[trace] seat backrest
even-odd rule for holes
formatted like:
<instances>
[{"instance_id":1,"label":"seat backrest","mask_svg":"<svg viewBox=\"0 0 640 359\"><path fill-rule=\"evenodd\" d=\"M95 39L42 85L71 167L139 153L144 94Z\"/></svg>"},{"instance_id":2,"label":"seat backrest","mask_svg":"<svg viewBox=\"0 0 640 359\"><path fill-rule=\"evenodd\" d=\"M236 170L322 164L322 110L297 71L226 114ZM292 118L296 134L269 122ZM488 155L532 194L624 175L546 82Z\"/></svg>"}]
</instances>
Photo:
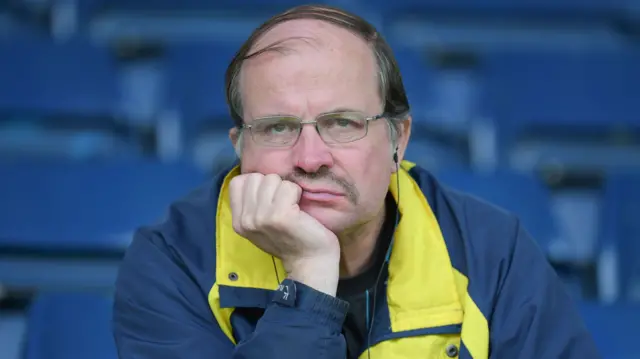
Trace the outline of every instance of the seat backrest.
<instances>
[{"instance_id":1,"label":"seat backrest","mask_svg":"<svg viewBox=\"0 0 640 359\"><path fill-rule=\"evenodd\" d=\"M132 161L109 163L18 163L0 165L0 243L22 246L41 245L57 247L76 246L94 249L126 244L113 242L113 236L121 235L125 238L129 238L126 234L143 225L157 222L167 210L170 203L179 199L198 186L205 183L206 175L187 164L166 164L155 162Z\"/></svg>"},{"instance_id":2,"label":"seat backrest","mask_svg":"<svg viewBox=\"0 0 640 359\"><path fill-rule=\"evenodd\" d=\"M56 114L96 116L114 114L117 101L117 80L114 63L108 49L79 40L57 43L47 39L0 41L0 78L0 111L26 111L39 114Z\"/></svg>"},{"instance_id":3,"label":"seat backrest","mask_svg":"<svg viewBox=\"0 0 640 359\"><path fill-rule=\"evenodd\" d=\"M177 2L170 0L139 0L135 1L125 0L88 0L94 3L93 7L98 9L105 7L119 12L138 11L147 13L152 12L162 13L179 12L219 11L223 12L234 8L237 10L243 9L245 13L263 9L273 9L277 11L281 11L301 4L299 0L275 0L271 1L257 0L246 0L239 3L233 0L206 1L198 0L184 0ZM320 0L315 3L324 3L329 2Z\"/></svg>"},{"instance_id":4,"label":"seat backrest","mask_svg":"<svg viewBox=\"0 0 640 359\"><path fill-rule=\"evenodd\" d=\"M532 128L538 129L548 127L558 128L569 126L576 130L588 129L591 125L600 128L624 125L640 127L637 115L639 109L637 99L640 93L632 84L640 81L640 70L637 64L640 59L640 53L633 51L587 53L578 51L496 51L487 54L483 61L484 67L483 100L487 109L503 126L507 126L515 131Z\"/></svg>"},{"instance_id":5,"label":"seat backrest","mask_svg":"<svg viewBox=\"0 0 640 359\"><path fill-rule=\"evenodd\" d=\"M616 0L611 1L601 0L567 0L563 1L543 0L523 0L515 2L508 0L487 0L483 1L465 0L452 1L442 0L402 0L398 1L374 0L370 3L378 6L382 11L399 10L428 13L443 12L454 14L463 14L495 16L504 15L548 15L574 17L594 15L603 16L623 8L623 2Z\"/></svg>"},{"instance_id":6,"label":"seat backrest","mask_svg":"<svg viewBox=\"0 0 640 359\"><path fill-rule=\"evenodd\" d=\"M414 132L407 147L404 155L404 159L415 163L421 167L434 171L438 171L443 169L460 168L464 168L468 166L469 159L460 149L450 145L437 143L431 139L422 137Z\"/></svg>"},{"instance_id":7,"label":"seat backrest","mask_svg":"<svg viewBox=\"0 0 640 359\"><path fill-rule=\"evenodd\" d=\"M111 330L112 301L106 294L82 293L45 293L37 296L28 312L25 359L118 359Z\"/></svg>"},{"instance_id":8,"label":"seat backrest","mask_svg":"<svg viewBox=\"0 0 640 359\"><path fill-rule=\"evenodd\" d=\"M225 73L228 66L240 45L195 42L191 43L176 44L169 47L167 53L167 72L169 85L168 89L170 99L179 109L183 116L184 126L187 132L187 137L191 137L202 130L202 126L209 127L219 127L228 130L233 124L228 113L227 105L225 99ZM215 124L211 121L220 121Z\"/></svg>"},{"instance_id":9,"label":"seat backrest","mask_svg":"<svg viewBox=\"0 0 640 359\"><path fill-rule=\"evenodd\" d=\"M620 290L624 299L640 300L640 263L637 259L640 255L640 221L638 220L640 211L640 172L634 173L617 173L609 175L605 184L602 208L602 219L601 246L614 249L617 254Z\"/></svg>"},{"instance_id":10,"label":"seat backrest","mask_svg":"<svg viewBox=\"0 0 640 359\"><path fill-rule=\"evenodd\" d=\"M621 304L609 305L604 305L596 303L580 303L580 307L581 313L587 327L591 333L603 358L608 359L617 359L636 358L640 357L640 349L636 346L632 344L637 340L638 328L640 324L640 306L636 305L625 305Z\"/></svg>"},{"instance_id":11,"label":"seat backrest","mask_svg":"<svg viewBox=\"0 0 640 359\"><path fill-rule=\"evenodd\" d=\"M467 170L446 170L436 173L436 177L443 183L457 190L471 194L513 213L519 217L524 227L537 241L543 249L547 249L558 238L558 228L551 214L550 193L541 181L532 176L508 171L501 171L489 174L474 173Z\"/></svg>"}]
</instances>

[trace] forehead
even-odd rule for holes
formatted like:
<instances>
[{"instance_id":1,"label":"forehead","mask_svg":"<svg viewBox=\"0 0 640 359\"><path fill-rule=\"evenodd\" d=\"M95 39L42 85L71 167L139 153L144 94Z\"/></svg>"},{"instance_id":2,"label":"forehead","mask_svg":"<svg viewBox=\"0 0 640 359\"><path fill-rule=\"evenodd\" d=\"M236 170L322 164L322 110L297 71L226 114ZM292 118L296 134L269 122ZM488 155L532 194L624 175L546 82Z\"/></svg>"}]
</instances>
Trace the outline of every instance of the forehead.
<instances>
[{"instance_id":1,"label":"forehead","mask_svg":"<svg viewBox=\"0 0 640 359\"><path fill-rule=\"evenodd\" d=\"M277 114L287 114L299 116L314 116L340 108L349 108L365 112L373 112L381 110L381 103L378 93L377 65L372 50L365 41L349 31L325 22L314 20L293 20L274 27L257 42L251 52L259 50L276 43L279 51L268 51L244 62L240 80L240 87L244 108L244 117L248 119Z\"/></svg>"}]
</instances>

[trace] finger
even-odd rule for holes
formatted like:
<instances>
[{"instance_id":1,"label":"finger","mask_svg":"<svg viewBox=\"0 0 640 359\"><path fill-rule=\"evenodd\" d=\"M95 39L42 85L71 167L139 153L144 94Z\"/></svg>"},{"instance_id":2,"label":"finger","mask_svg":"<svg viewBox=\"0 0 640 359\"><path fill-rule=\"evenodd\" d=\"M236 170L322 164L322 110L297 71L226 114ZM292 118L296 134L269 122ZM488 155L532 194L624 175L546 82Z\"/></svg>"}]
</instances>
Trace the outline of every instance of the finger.
<instances>
[{"instance_id":1,"label":"finger","mask_svg":"<svg viewBox=\"0 0 640 359\"><path fill-rule=\"evenodd\" d=\"M229 197L232 216L233 226L236 231L240 230L240 219L242 214L244 187L247 177L244 175L234 177L229 184Z\"/></svg>"},{"instance_id":2,"label":"finger","mask_svg":"<svg viewBox=\"0 0 640 359\"><path fill-rule=\"evenodd\" d=\"M280 208L285 207L289 207L295 204L299 203L302 192L301 187L294 183L290 181L284 180L279 186L274 196L274 203L276 207Z\"/></svg>"},{"instance_id":3,"label":"finger","mask_svg":"<svg viewBox=\"0 0 640 359\"><path fill-rule=\"evenodd\" d=\"M253 221L258 203L257 195L261 182L263 181L264 175L257 173L247 174L248 177L244 186L243 200L242 211L242 219L252 223Z\"/></svg>"},{"instance_id":4,"label":"finger","mask_svg":"<svg viewBox=\"0 0 640 359\"><path fill-rule=\"evenodd\" d=\"M257 226L268 224L269 219L273 213L274 207L273 201L275 194L281 183L282 179L277 174L270 174L265 176L260 184L257 194L258 198L256 210L256 216L255 220Z\"/></svg>"},{"instance_id":5,"label":"finger","mask_svg":"<svg viewBox=\"0 0 640 359\"><path fill-rule=\"evenodd\" d=\"M229 185L229 194L230 204L232 215L241 214L244 194L244 188L247 178L245 175L235 176L230 182Z\"/></svg>"},{"instance_id":6,"label":"finger","mask_svg":"<svg viewBox=\"0 0 640 359\"><path fill-rule=\"evenodd\" d=\"M280 176L276 174L270 174L265 176L259 187L257 195L258 197L258 202L261 208L270 208L274 200L275 194L277 190L282 182L282 180Z\"/></svg>"}]
</instances>

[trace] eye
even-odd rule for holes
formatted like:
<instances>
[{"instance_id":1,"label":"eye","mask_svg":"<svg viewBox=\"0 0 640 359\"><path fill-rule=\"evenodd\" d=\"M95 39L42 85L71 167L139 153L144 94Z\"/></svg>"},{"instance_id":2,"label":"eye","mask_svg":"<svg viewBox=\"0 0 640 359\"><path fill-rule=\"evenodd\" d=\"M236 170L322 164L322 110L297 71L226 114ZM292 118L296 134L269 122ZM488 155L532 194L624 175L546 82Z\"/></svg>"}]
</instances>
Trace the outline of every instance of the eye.
<instances>
[{"instance_id":1,"label":"eye","mask_svg":"<svg viewBox=\"0 0 640 359\"><path fill-rule=\"evenodd\" d=\"M328 128L333 128L350 129L359 127L359 121L346 117L333 117L325 120L324 125Z\"/></svg>"},{"instance_id":2,"label":"eye","mask_svg":"<svg viewBox=\"0 0 640 359\"><path fill-rule=\"evenodd\" d=\"M278 120L274 120L266 121L256 126L256 130L260 133L266 135L280 135L292 133L297 132L299 125L297 121L291 120L284 120L280 119Z\"/></svg>"},{"instance_id":3,"label":"eye","mask_svg":"<svg viewBox=\"0 0 640 359\"><path fill-rule=\"evenodd\" d=\"M353 126L353 121L350 120L345 118L337 118L334 120L337 126L342 127L346 127Z\"/></svg>"},{"instance_id":4,"label":"eye","mask_svg":"<svg viewBox=\"0 0 640 359\"><path fill-rule=\"evenodd\" d=\"M282 123L277 123L268 127L268 131L271 132L280 133L285 131L288 127L286 124Z\"/></svg>"}]
</instances>

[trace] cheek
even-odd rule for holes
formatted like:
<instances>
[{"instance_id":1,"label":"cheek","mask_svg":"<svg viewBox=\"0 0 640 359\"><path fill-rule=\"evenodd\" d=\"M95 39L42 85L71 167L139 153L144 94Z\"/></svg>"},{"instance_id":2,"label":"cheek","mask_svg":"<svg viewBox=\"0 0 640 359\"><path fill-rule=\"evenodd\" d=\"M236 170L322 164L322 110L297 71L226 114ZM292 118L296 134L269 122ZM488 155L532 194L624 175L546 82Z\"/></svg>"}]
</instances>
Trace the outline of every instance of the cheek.
<instances>
[{"instance_id":1,"label":"cheek","mask_svg":"<svg viewBox=\"0 0 640 359\"><path fill-rule=\"evenodd\" d=\"M375 200L386 195L387 190L391 173L389 165L390 155L390 151L387 146L375 145L368 148L364 148L356 155L350 158L350 163L344 163L346 169L353 179L360 193L363 203L371 200ZM385 143L381 141L378 143Z\"/></svg>"},{"instance_id":2,"label":"cheek","mask_svg":"<svg viewBox=\"0 0 640 359\"><path fill-rule=\"evenodd\" d=\"M290 162L286 151L281 151L255 147L248 144L244 146L241 161L241 171L244 173L250 173L255 172L267 174L272 173L285 173L290 168L286 165Z\"/></svg>"}]
</instances>

